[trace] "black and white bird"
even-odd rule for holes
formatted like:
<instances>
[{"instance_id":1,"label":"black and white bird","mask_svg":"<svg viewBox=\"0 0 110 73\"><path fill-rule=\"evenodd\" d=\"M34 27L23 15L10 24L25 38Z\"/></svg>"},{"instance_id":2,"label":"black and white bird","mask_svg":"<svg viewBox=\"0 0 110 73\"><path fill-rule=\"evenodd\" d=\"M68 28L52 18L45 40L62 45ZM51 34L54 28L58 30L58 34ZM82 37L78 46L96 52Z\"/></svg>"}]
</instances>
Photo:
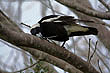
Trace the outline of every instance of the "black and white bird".
<instances>
[{"instance_id":1,"label":"black and white bird","mask_svg":"<svg viewBox=\"0 0 110 73\"><path fill-rule=\"evenodd\" d=\"M69 37L76 36L91 35L91 34L93 35L97 35L98 33L97 29L92 27L84 26L82 26L76 23L77 20L73 18L75 17L70 16L66 16L52 15L48 15L50 16L46 16L41 19L38 23L38 24L33 25L31 30L31 34L34 35L41 33L43 37L53 40L64 42L65 43L68 39L69 41Z\"/></svg>"}]
</instances>

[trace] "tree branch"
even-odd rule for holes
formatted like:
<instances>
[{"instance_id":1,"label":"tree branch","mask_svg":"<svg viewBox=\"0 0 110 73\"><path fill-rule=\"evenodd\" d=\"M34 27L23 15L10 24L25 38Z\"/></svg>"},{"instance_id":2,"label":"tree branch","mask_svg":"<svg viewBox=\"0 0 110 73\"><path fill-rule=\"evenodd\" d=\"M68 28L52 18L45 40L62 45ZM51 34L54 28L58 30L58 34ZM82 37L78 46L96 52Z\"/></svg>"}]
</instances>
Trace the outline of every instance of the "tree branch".
<instances>
[{"instance_id":1,"label":"tree branch","mask_svg":"<svg viewBox=\"0 0 110 73\"><path fill-rule=\"evenodd\" d=\"M0 9L0 22L3 24L7 25L8 27L9 28L14 31L21 32L23 31L18 27L19 26L15 23L9 18L4 14L6 13L3 13Z\"/></svg>"},{"instance_id":2,"label":"tree branch","mask_svg":"<svg viewBox=\"0 0 110 73\"><path fill-rule=\"evenodd\" d=\"M36 37L29 34L25 34L27 33L13 31L8 28L4 26L5 24L0 23L0 31L1 35L0 33L0 38L13 44L17 46L24 46L32 48L35 48L39 50L43 51L47 53L63 60L74 66L79 69L85 73L99 73L96 69L95 70L93 66L92 68L92 65L88 65L90 64L86 62L77 56L65 49L60 47L61 46L58 46L54 44L47 42L49 41L43 40L42 40Z\"/></svg>"},{"instance_id":3,"label":"tree branch","mask_svg":"<svg viewBox=\"0 0 110 73\"><path fill-rule=\"evenodd\" d=\"M77 2L73 1L71 3L71 0L55 0L58 2L69 7L70 8L74 9L82 13L86 14L90 16L97 17L97 18L110 20L110 13L100 12L92 9L86 8L83 6L78 4Z\"/></svg>"},{"instance_id":4,"label":"tree branch","mask_svg":"<svg viewBox=\"0 0 110 73\"><path fill-rule=\"evenodd\" d=\"M48 53L43 52L33 48L24 47L20 46L20 47L26 51L27 51L32 55L33 55L36 60L39 59L41 61L45 61L54 65L60 68L61 68L66 71L70 73L84 73L80 71L71 65L64 61L60 59L58 59L58 58L48 54ZM27 50L27 48L28 48L28 49Z\"/></svg>"},{"instance_id":5,"label":"tree branch","mask_svg":"<svg viewBox=\"0 0 110 73\"><path fill-rule=\"evenodd\" d=\"M107 8L109 12L110 10L110 6L106 4L104 0L99 0L105 7L106 8Z\"/></svg>"},{"instance_id":6,"label":"tree branch","mask_svg":"<svg viewBox=\"0 0 110 73\"><path fill-rule=\"evenodd\" d=\"M95 24L95 23L85 23L85 24L94 27L98 29L98 32L99 32L98 35L97 35L101 42L103 42L104 45L108 50L110 50L110 39L109 38L110 37L110 31L105 27L106 23L101 20L103 20L89 16L78 11L76 11L76 9L73 9L74 7L71 9L75 14L77 14L77 15L80 19L86 20L87 19L92 21L92 20L95 21L96 23L102 23L102 24ZM78 5L82 5L82 7L85 7L86 9L92 9L93 10L92 6L90 4L88 0L69 0L67 1L65 0L65 2L64 1L62 3L70 5L70 6L67 7L73 6L71 5L78 4ZM105 24L105 25L102 25L102 24ZM62 0L59 0L62 1ZM68 3L68 2L70 2ZM104 29L102 30L102 29ZM69 3L70 3L70 4ZM103 39L104 38L104 39Z\"/></svg>"}]
</instances>

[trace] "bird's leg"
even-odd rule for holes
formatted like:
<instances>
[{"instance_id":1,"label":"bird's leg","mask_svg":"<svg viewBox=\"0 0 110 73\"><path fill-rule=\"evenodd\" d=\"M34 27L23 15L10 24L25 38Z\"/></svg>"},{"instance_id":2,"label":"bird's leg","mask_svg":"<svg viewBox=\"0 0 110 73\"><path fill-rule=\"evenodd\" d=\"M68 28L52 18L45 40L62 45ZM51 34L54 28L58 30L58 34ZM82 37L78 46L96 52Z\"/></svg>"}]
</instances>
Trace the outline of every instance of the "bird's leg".
<instances>
[{"instance_id":1,"label":"bird's leg","mask_svg":"<svg viewBox=\"0 0 110 73\"><path fill-rule=\"evenodd\" d=\"M41 39L49 40L47 39L49 38L43 37L43 36L40 32L39 35L40 36L36 35Z\"/></svg>"},{"instance_id":2,"label":"bird's leg","mask_svg":"<svg viewBox=\"0 0 110 73\"><path fill-rule=\"evenodd\" d=\"M52 42L48 39L49 38L43 37L41 34L40 39L45 40L49 41L47 42Z\"/></svg>"},{"instance_id":3,"label":"bird's leg","mask_svg":"<svg viewBox=\"0 0 110 73\"><path fill-rule=\"evenodd\" d=\"M39 38L43 40L43 39L47 40L47 38L40 35L40 37Z\"/></svg>"},{"instance_id":4,"label":"bird's leg","mask_svg":"<svg viewBox=\"0 0 110 73\"><path fill-rule=\"evenodd\" d=\"M43 40L43 39L46 40L51 43L51 41L54 42L52 40L50 41L48 38L44 37L40 34L40 37L39 38Z\"/></svg>"},{"instance_id":5,"label":"bird's leg","mask_svg":"<svg viewBox=\"0 0 110 73\"><path fill-rule=\"evenodd\" d=\"M61 47L65 47L64 46L66 42L67 41L64 41Z\"/></svg>"}]
</instances>

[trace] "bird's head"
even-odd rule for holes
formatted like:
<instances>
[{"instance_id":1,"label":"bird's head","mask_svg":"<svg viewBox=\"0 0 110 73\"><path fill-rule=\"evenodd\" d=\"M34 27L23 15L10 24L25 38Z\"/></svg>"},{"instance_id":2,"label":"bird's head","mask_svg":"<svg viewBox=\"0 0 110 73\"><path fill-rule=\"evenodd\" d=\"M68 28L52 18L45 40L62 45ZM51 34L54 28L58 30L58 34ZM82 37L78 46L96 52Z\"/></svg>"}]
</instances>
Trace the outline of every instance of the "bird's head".
<instances>
[{"instance_id":1,"label":"bird's head","mask_svg":"<svg viewBox=\"0 0 110 73\"><path fill-rule=\"evenodd\" d=\"M40 24L34 24L33 26L32 24L31 30L32 31L30 31L32 35L35 35L40 33L41 32L40 28Z\"/></svg>"}]
</instances>

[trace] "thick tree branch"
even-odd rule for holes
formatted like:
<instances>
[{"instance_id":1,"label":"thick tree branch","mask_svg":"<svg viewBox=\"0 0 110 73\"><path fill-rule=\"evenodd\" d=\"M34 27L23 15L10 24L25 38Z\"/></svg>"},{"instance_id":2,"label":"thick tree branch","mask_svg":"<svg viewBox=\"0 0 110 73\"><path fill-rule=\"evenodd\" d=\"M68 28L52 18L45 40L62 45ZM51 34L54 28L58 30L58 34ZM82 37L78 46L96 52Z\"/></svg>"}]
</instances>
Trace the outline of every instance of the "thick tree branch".
<instances>
[{"instance_id":1,"label":"thick tree branch","mask_svg":"<svg viewBox=\"0 0 110 73\"><path fill-rule=\"evenodd\" d=\"M80 71L71 65L64 61L53 56L48 54L48 53L43 52L36 49L31 48L27 47L21 47L20 45L21 48L27 51L32 55L35 56L33 57L37 59L35 60L39 59L41 61L45 61L54 65L61 68L66 71L70 73L84 73ZM28 49L27 50L27 48L28 48Z\"/></svg>"},{"instance_id":2,"label":"thick tree branch","mask_svg":"<svg viewBox=\"0 0 110 73\"><path fill-rule=\"evenodd\" d=\"M82 5L82 7L85 7L86 9L92 9L93 11L92 6L90 4L88 0L69 0L67 1L66 0L64 1L64 0L60 0L60 1L62 1L62 3L70 5L70 6L67 6L72 8L72 10L74 13L77 14L78 17L81 19L85 20L88 19L88 20L92 20L95 21L96 23L98 22L98 23L102 23L102 24L95 24L95 23L86 23L87 25L92 26L98 29L99 33L98 33L98 37L102 43L102 41L106 48L110 50L110 40L109 37L110 37L110 31L105 26L107 24L102 21L103 21L97 18L94 18L94 17L89 16L78 11L76 11L76 9L74 9L74 7L70 7L73 6L74 4ZM105 24L105 25L102 25L102 24ZM102 30L102 29L104 29ZM59 1L59 0L58 0ZM70 3L70 4L69 3ZM104 39L103 39L104 38Z\"/></svg>"},{"instance_id":3,"label":"thick tree branch","mask_svg":"<svg viewBox=\"0 0 110 73\"><path fill-rule=\"evenodd\" d=\"M1 13L0 24L0 38L5 40L6 41L7 41L17 46L24 46L29 47L36 48L40 50L50 54L59 58L66 61L67 62L72 65L86 73L100 73L98 72L90 65L86 62L84 61L80 58L73 54L67 50L56 45L54 45L44 40L38 39L40 38L37 38L34 36L21 32L21 30L17 27L15 27L15 23L14 23L8 19L8 17L5 18L5 15L0 12ZM12 27L7 27L10 26ZM14 27L16 28L13 28Z\"/></svg>"},{"instance_id":4,"label":"thick tree branch","mask_svg":"<svg viewBox=\"0 0 110 73\"><path fill-rule=\"evenodd\" d=\"M55 45L50 43L45 40L42 40L34 36L21 32L17 32L13 31L6 27L1 23L0 24L0 38L13 44L17 46L24 46L38 49L39 50L43 51L49 54L59 58L66 61L67 62L72 65L79 69L85 73L100 73L95 69L93 68L95 67L93 67L88 63L83 60L77 56L65 49L60 47L60 46Z\"/></svg>"},{"instance_id":5,"label":"thick tree branch","mask_svg":"<svg viewBox=\"0 0 110 73\"><path fill-rule=\"evenodd\" d=\"M53 60L52 60L53 58L51 58L49 59L50 61L48 63L47 62L45 62L44 57L45 56L45 53L36 49L36 50L32 48L29 48L29 47L21 47L21 46L19 46L17 47L11 44L9 44L8 42L5 41L0 39L0 42L2 42L8 46L17 50L17 51L23 52L24 54L26 54L27 56L30 56L30 54L33 56L34 59L36 59L37 62L39 61L39 58L40 60L44 60L42 66L44 66L44 67L48 67L49 70L49 73L53 72L53 73L57 73L57 71L53 67L52 65L48 64L51 63L52 64L52 62L54 62ZM32 65L25 68L14 72L14 73L21 72L21 71L27 70L28 68L33 67L35 65L35 63ZM22 49L18 49L18 47L22 48ZM30 54L28 54L26 52L29 52ZM66 71L65 69L62 69ZM46 57L47 59L48 57ZM60 66L57 66L60 67ZM25 51L27 51L25 52ZM25 50L25 51L24 51ZM43 54L43 55L42 54ZM43 57L42 57L43 56ZM56 62L55 62L56 63ZM12 73L12 72L11 72Z\"/></svg>"},{"instance_id":6,"label":"thick tree branch","mask_svg":"<svg viewBox=\"0 0 110 73\"><path fill-rule=\"evenodd\" d=\"M91 9L90 9L78 4L77 2L73 1L71 3L71 0L55 0L62 4L67 6L80 12L86 14L90 16L97 17L97 18L110 20L110 13L101 12Z\"/></svg>"},{"instance_id":7,"label":"thick tree branch","mask_svg":"<svg viewBox=\"0 0 110 73\"><path fill-rule=\"evenodd\" d=\"M0 10L0 22L3 24L7 25L7 27L14 31L21 32L23 31L15 24L17 23L15 23L9 18Z\"/></svg>"},{"instance_id":8,"label":"thick tree branch","mask_svg":"<svg viewBox=\"0 0 110 73\"><path fill-rule=\"evenodd\" d=\"M85 24L96 28L97 28L99 32L97 36L98 36L98 38L102 43L103 41L104 46L109 50L110 50L110 41L109 36L110 38L110 31L104 26L106 25L102 25L104 22L100 19L92 17L89 16L81 13L77 11L73 10L78 16L79 18L83 19L94 20L94 21L102 24L89 23L87 23ZM81 0L79 4L80 6L80 4L87 8L91 8L92 10L92 7L89 2L88 0L81 1L83 0ZM77 4L78 2L80 0L77 0ZM86 1L86 3L84 2ZM103 29L103 30L102 31L102 29Z\"/></svg>"}]
</instances>

